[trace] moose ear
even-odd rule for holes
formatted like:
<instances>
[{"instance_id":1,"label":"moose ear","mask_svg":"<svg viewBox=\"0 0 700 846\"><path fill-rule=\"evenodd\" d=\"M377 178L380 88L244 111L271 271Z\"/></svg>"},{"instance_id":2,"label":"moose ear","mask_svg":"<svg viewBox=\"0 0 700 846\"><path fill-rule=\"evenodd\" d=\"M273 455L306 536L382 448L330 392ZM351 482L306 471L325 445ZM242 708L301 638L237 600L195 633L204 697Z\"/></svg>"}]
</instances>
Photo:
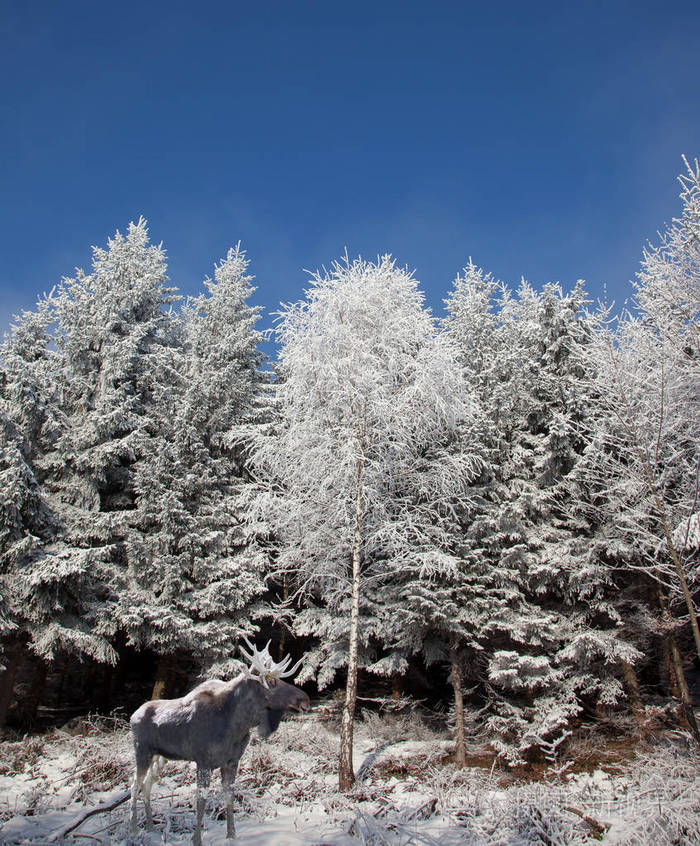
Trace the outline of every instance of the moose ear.
<instances>
[{"instance_id":1,"label":"moose ear","mask_svg":"<svg viewBox=\"0 0 700 846\"><path fill-rule=\"evenodd\" d=\"M264 739L270 736L278 727L284 715L284 709L265 708L263 718L258 727L258 733L260 737Z\"/></svg>"}]
</instances>

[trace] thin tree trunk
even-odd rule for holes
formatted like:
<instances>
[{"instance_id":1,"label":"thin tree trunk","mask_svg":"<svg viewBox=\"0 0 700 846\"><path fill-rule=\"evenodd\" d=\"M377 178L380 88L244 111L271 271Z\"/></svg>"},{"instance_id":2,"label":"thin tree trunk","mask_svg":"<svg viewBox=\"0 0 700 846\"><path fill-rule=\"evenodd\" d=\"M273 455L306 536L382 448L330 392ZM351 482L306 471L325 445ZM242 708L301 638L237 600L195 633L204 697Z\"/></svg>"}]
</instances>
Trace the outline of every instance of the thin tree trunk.
<instances>
[{"instance_id":1,"label":"thin tree trunk","mask_svg":"<svg viewBox=\"0 0 700 846\"><path fill-rule=\"evenodd\" d=\"M173 659L171 655L160 656L158 663L151 698L153 700L164 698L166 692L172 676L172 667Z\"/></svg>"},{"instance_id":2,"label":"thin tree trunk","mask_svg":"<svg viewBox=\"0 0 700 846\"><path fill-rule=\"evenodd\" d=\"M281 623L281 630L278 654L278 661L282 661L285 656L286 635L287 631L284 623ZM283 577L283 602L286 603L288 599L289 593L287 578L286 573Z\"/></svg>"},{"instance_id":3,"label":"thin tree trunk","mask_svg":"<svg viewBox=\"0 0 700 846\"><path fill-rule=\"evenodd\" d=\"M395 701L399 701L403 695L404 685L404 676L397 673L392 676L392 699Z\"/></svg>"},{"instance_id":4,"label":"thin tree trunk","mask_svg":"<svg viewBox=\"0 0 700 846\"><path fill-rule=\"evenodd\" d=\"M669 684L669 689L672 696L679 700L681 695L671 656L670 643L670 636L667 634L662 637L662 643L663 657Z\"/></svg>"},{"instance_id":5,"label":"thin tree trunk","mask_svg":"<svg viewBox=\"0 0 700 846\"><path fill-rule=\"evenodd\" d=\"M342 713L340 739L339 774L339 789L344 792L351 789L355 781L353 762L353 733L357 694L360 593L361 578L362 531L364 510L363 486L364 457L360 457L357 464L356 479L355 514L355 527L352 552L352 592L346 691L345 701Z\"/></svg>"},{"instance_id":6,"label":"thin tree trunk","mask_svg":"<svg viewBox=\"0 0 700 846\"><path fill-rule=\"evenodd\" d=\"M671 657L678 682L680 688L682 709L692 733L697 741L700 742L700 729L697 723L687 682L685 676L680 653L677 646L675 636L671 634L669 638Z\"/></svg>"},{"instance_id":7,"label":"thin tree trunk","mask_svg":"<svg viewBox=\"0 0 700 846\"><path fill-rule=\"evenodd\" d=\"M658 593L659 602L665 619L669 626L668 639L671 662L674 670L680 691L680 698L682 710L692 733L698 742L700 742L700 730L696 720L689 689L687 683L680 653L675 636L671 628L672 623L667 600L660 587Z\"/></svg>"},{"instance_id":8,"label":"thin tree trunk","mask_svg":"<svg viewBox=\"0 0 700 846\"><path fill-rule=\"evenodd\" d=\"M463 693L463 682L457 647L456 637L452 634L450 640L451 683L453 687L455 706L455 762L458 767L462 768L466 767L466 754Z\"/></svg>"},{"instance_id":9,"label":"thin tree trunk","mask_svg":"<svg viewBox=\"0 0 700 846\"><path fill-rule=\"evenodd\" d=\"M700 629L695 607L678 553L673 540L671 531L663 504L654 484L649 469L645 468L646 473L660 516L669 552L675 568L689 616L697 656L700 658Z\"/></svg>"},{"instance_id":10,"label":"thin tree trunk","mask_svg":"<svg viewBox=\"0 0 700 846\"><path fill-rule=\"evenodd\" d=\"M621 659L620 663L623 677L624 685L630 705L632 713L639 728L641 729L644 722L644 705L636 671L633 665L626 661ZM622 640L627 640L626 634L623 630L619 635Z\"/></svg>"},{"instance_id":11,"label":"thin tree trunk","mask_svg":"<svg viewBox=\"0 0 700 846\"><path fill-rule=\"evenodd\" d=\"M636 672L633 666L625 660L621 660L621 667L625 686L633 715L640 729L644 721L644 704L641 696L641 692Z\"/></svg>"},{"instance_id":12,"label":"thin tree trunk","mask_svg":"<svg viewBox=\"0 0 700 846\"><path fill-rule=\"evenodd\" d=\"M20 640L15 640L10 647L6 655L6 666L0 677L0 732L5 726L8 712L11 704L16 676L22 657L22 644Z\"/></svg>"}]
</instances>

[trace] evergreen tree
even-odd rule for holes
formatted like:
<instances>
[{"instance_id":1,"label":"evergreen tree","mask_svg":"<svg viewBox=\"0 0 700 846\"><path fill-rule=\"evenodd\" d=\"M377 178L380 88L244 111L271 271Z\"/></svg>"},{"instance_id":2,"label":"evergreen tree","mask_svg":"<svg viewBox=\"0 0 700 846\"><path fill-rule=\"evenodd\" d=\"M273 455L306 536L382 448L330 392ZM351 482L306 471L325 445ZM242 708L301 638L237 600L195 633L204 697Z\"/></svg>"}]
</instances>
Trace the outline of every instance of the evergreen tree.
<instances>
[{"instance_id":1,"label":"evergreen tree","mask_svg":"<svg viewBox=\"0 0 700 846\"><path fill-rule=\"evenodd\" d=\"M116 655L107 640L96 629L104 597L100 579L101 554L82 545L75 532L74 514L69 498L63 497L65 474L59 448L68 428L61 406L60 378L62 358L52 348L48 327L53 317L50 301L41 300L35 312L24 312L2 344L2 371L0 375L0 394L3 405L0 416L3 437L0 443L0 469L3 493L0 502L0 586L6 618L4 643L8 665L0 701L0 723L4 722L18 663L26 645L42 662L54 659L58 653L71 653L113 663Z\"/></svg>"},{"instance_id":2,"label":"evergreen tree","mask_svg":"<svg viewBox=\"0 0 700 846\"><path fill-rule=\"evenodd\" d=\"M134 479L136 507L133 517L138 539L129 558L129 589L120 595L116 612L132 643L153 650L163 658L156 682L156 695L162 693L172 661L187 656L202 665L231 656L233 642L243 633L250 633L251 603L263 590L265 559L244 534L241 496L246 485L244 451L261 382L257 309L246 304L253 290L245 256L238 246L215 269L215 281L205 280L208 293L189 302L178 330L178 342L161 348L159 364L153 378L153 406L147 431L152 447L137 463Z\"/></svg>"},{"instance_id":3,"label":"evergreen tree","mask_svg":"<svg viewBox=\"0 0 700 846\"><path fill-rule=\"evenodd\" d=\"M175 342L173 317L166 307L174 301L173 290L167 286L165 256L161 247L150 244L145 219L130 224L125 235L117 232L105 249L94 247L91 274L78 270L76 277L64 279L52 302L57 348L61 358L58 388L67 425L57 445L57 459L63 467L55 489L66 510L66 529L75 545L102 563L98 570L103 596L94 630L112 639L117 631L129 629L116 610L116 598L127 590L129 562L138 557L143 543L135 517L136 503L136 475L139 462L157 450L154 438L154 392L159 371Z\"/></svg>"},{"instance_id":4,"label":"evergreen tree","mask_svg":"<svg viewBox=\"0 0 700 846\"><path fill-rule=\"evenodd\" d=\"M493 712L488 721L500 753L516 762L528 748L562 730L570 718L580 711L582 694L612 703L622 691L615 672L609 670L619 659L633 660L637 653L617 636L618 616L608 598L608 573L590 566L584 538L591 528L576 511L572 475L585 445L589 422L583 354L590 332L582 313L584 294L580 285L568 296L557 286L546 286L541 294L523 282L515 298L471 265L457 283L448 304L451 313L447 323L462 346L468 372L482 361L481 370L468 376L479 391L486 419L482 428L484 450L490 458L492 474L473 501L462 549L466 606L470 609L471 638L489 655L482 683ZM478 357L473 352L477 345L489 352ZM474 324L475 338L470 337L470 324Z\"/></svg>"}]
</instances>

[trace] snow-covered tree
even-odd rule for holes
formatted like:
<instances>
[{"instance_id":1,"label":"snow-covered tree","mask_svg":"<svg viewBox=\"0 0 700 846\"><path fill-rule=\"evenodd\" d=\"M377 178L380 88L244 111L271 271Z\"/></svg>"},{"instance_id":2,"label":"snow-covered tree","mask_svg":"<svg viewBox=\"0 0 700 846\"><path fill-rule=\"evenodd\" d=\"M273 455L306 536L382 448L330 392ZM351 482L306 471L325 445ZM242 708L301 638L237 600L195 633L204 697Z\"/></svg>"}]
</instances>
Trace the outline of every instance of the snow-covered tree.
<instances>
[{"instance_id":1,"label":"snow-covered tree","mask_svg":"<svg viewBox=\"0 0 700 846\"><path fill-rule=\"evenodd\" d=\"M377 662L377 647L391 638L377 597L382 586L398 578L408 568L426 584L456 564L443 538L448 509L435 508L441 487L449 499L465 480L464 468L457 459L442 468L430 451L447 441L465 412L467 398L452 348L425 309L415 280L387 256L374 263L344 258L327 273L314 275L305 301L283 308L276 333L281 344L277 398L281 422L274 437L260 441L254 461L262 487L255 513L265 515L277 544L277 570L292 579L306 606L296 619L296 632L317 637L319 646L307 657L306 676L314 675L322 688L330 682L339 668L347 667L346 697L343 710L339 776L341 789L348 789L354 780L351 750L359 666L388 674L400 669L402 656L396 653Z\"/></svg>"},{"instance_id":2,"label":"snow-covered tree","mask_svg":"<svg viewBox=\"0 0 700 846\"><path fill-rule=\"evenodd\" d=\"M55 448L56 439L60 432L60 414L55 403L55 382L56 360L49 348L50 339L47 331L48 313L46 301L42 300L35 312L25 311L16 321L0 349L0 396L3 402L0 413L2 459L4 480L2 486L2 516L0 524L0 552L6 573L10 560L15 561L30 552L42 538L46 540L55 530L55 521L48 515L36 476L46 469L47 457Z\"/></svg>"},{"instance_id":3,"label":"snow-covered tree","mask_svg":"<svg viewBox=\"0 0 700 846\"><path fill-rule=\"evenodd\" d=\"M205 280L207 292L187 304L180 329L181 343L162 348L159 368L153 373L152 404L147 427L151 448L137 463L134 478L136 506L132 520L137 530L134 549L128 555L129 588L120 596L115 610L132 643L153 650L163 658L156 682L156 694L160 694L167 681L168 664L187 656L201 665L230 656L233 645L241 633L250 633L251 602L262 592L266 560L244 534L241 497L245 486L244 452L261 383L259 344L261 336L255 328L259 310L246 303L253 290L244 252L237 246L215 269L215 281Z\"/></svg>"},{"instance_id":4,"label":"snow-covered tree","mask_svg":"<svg viewBox=\"0 0 700 846\"><path fill-rule=\"evenodd\" d=\"M62 502L62 519L76 549L82 550L99 573L104 595L95 629L109 638L128 627L115 611L115 599L126 590L129 561L139 554L141 537L133 519L136 506L135 476L138 462L154 452L154 391L160 367L166 364L170 349L177 343L168 306L175 298L167 283L164 249L150 244L145 219L129 225L125 236L118 231L105 248L94 247L91 273L78 270L75 278L64 278L52 301L56 348L61 360L58 388L67 426L57 445L56 462L61 465L56 474L54 497Z\"/></svg>"},{"instance_id":5,"label":"snow-covered tree","mask_svg":"<svg viewBox=\"0 0 700 846\"><path fill-rule=\"evenodd\" d=\"M52 348L48 327L54 317L48 300L41 300L36 311L22 313L2 345L0 383L1 410L0 469L3 490L0 500L0 590L11 630L4 643L8 656L7 676L3 680L4 693L0 705L0 723L7 707L17 666L26 645L40 660L52 660L59 653L71 653L111 662L116 657L106 638L94 629L104 597L100 582L100 552L89 550L77 541L70 505L61 496L65 476L59 448L67 430L59 391L60 357Z\"/></svg>"},{"instance_id":6,"label":"snow-covered tree","mask_svg":"<svg viewBox=\"0 0 700 846\"><path fill-rule=\"evenodd\" d=\"M698 509L698 469L700 465L700 227L700 175L697 162L681 177L683 212L662 234L660 245L647 247L635 287L635 312L628 311L597 333L596 342L589 347L589 370L596 373L596 387L599 392L600 424L591 450L589 477L597 494L589 503L600 525L597 542L600 552L628 572L625 578L630 585L647 579L647 593L657 594L671 639L673 627L666 598L667 592L685 620L694 639L696 655L700 656L700 631L697 620L697 552L690 540ZM675 670L690 721L694 722L681 666L677 660Z\"/></svg>"},{"instance_id":7,"label":"snow-covered tree","mask_svg":"<svg viewBox=\"0 0 700 846\"><path fill-rule=\"evenodd\" d=\"M465 594L464 628L470 628L471 646L482 650L482 686L493 711L488 721L500 753L515 762L530 747L562 730L571 717L580 711L582 694L612 702L621 691L615 672L608 669L624 658L632 661L637 652L617 637L617 615L608 599L609 575L590 563L585 538L591 528L573 506L576 499L572 474L585 447L589 418L583 353L591 331L581 310L586 299L580 284L567 296L556 285L546 285L541 294L523 282L515 296L470 264L458 279L449 299L447 325L461 349L465 372L482 402L482 448L491 465L491 476L483 475L478 490L473 491L462 547Z\"/></svg>"}]
</instances>

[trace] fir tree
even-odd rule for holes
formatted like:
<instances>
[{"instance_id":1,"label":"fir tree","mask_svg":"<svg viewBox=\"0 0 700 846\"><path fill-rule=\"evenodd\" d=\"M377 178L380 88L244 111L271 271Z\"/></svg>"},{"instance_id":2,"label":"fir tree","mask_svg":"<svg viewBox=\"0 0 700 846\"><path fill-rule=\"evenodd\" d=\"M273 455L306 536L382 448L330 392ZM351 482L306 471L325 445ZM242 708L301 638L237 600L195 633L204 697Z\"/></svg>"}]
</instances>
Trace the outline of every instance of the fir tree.
<instances>
[{"instance_id":1,"label":"fir tree","mask_svg":"<svg viewBox=\"0 0 700 846\"><path fill-rule=\"evenodd\" d=\"M75 653L102 661L114 662L116 653L96 627L104 597L100 579L101 553L84 547L75 535L71 503L62 497L65 476L59 448L68 428L62 409L60 388L61 358L52 348L48 327L53 317L50 301L41 300L36 311L23 313L2 345L2 374L0 378L2 440L0 455L3 494L0 506L0 590L9 627L4 643L8 654L8 667L0 709L0 723L4 720L17 666L25 645L42 661L50 661L60 653Z\"/></svg>"},{"instance_id":2,"label":"fir tree","mask_svg":"<svg viewBox=\"0 0 700 846\"><path fill-rule=\"evenodd\" d=\"M465 586L472 595L464 601L470 609L471 638L489 657L481 683L493 710L488 722L500 752L514 762L531 746L561 730L580 709L582 694L614 702L622 690L615 674L607 669L622 658L633 660L637 653L617 636L618 615L607 598L609 574L589 566L585 537L591 527L575 512L571 475L584 448L589 425L582 353L590 333L582 313L584 295L581 285L567 296L556 286L546 286L541 294L523 282L515 298L471 265L451 295L449 325L462 345L467 371L482 362L481 371L468 376L480 391L484 412L483 447L490 459L492 476L480 489L466 527L462 553ZM482 342L489 355L475 357L472 350ZM476 337L469 337L470 313Z\"/></svg>"},{"instance_id":3,"label":"fir tree","mask_svg":"<svg viewBox=\"0 0 700 846\"><path fill-rule=\"evenodd\" d=\"M156 682L156 695L161 693L167 681L168 664L186 656L203 666L230 656L238 635L250 632L251 603L262 591L265 560L244 534L242 497L245 486L245 447L262 378L257 346L262 336L255 329L259 311L246 303L253 290L244 253L237 246L215 269L215 281L205 280L208 293L190 302L178 327L178 342L160 348L159 365L153 374L152 409L147 430L152 448L137 463L133 481L137 505L133 517L137 540L129 560L129 589L118 598L117 614L132 643L151 649L163 658Z\"/></svg>"},{"instance_id":4,"label":"fir tree","mask_svg":"<svg viewBox=\"0 0 700 846\"><path fill-rule=\"evenodd\" d=\"M129 225L125 236L118 231L105 248L93 248L92 273L78 270L75 278L65 278L52 301L56 330L56 346L61 358L59 389L67 426L57 445L57 458L63 469L56 483L56 495L64 503L66 531L89 558L102 562L98 569L103 595L95 630L112 639L119 630L128 632L128 622L119 616L115 600L127 590L129 563L139 556L143 542L134 518L136 506L136 475L139 462L158 450L154 437L154 392L159 370L174 343L173 318L166 308L175 298L167 283L165 256L161 247L150 244L145 219Z\"/></svg>"}]
</instances>

